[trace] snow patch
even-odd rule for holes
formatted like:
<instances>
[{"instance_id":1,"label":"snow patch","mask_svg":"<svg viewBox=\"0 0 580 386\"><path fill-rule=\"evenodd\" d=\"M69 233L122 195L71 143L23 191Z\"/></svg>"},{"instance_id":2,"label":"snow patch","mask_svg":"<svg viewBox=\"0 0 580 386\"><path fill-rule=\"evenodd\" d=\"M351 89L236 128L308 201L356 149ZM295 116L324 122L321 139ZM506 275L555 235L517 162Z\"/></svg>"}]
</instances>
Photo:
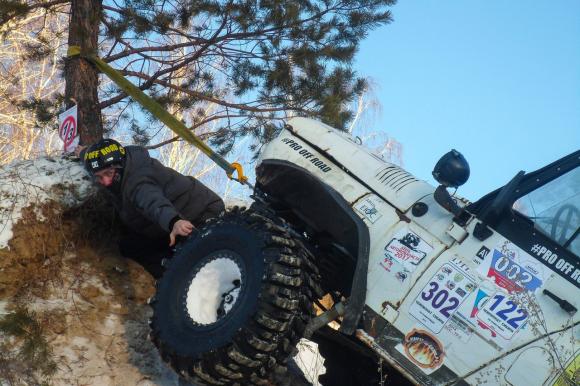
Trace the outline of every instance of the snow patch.
<instances>
[{"instance_id":1,"label":"snow patch","mask_svg":"<svg viewBox=\"0 0 580 386\"><path fill-rule=\"evenodd\" d=\"M294 359L299 368L302 370L307 380L314 386L319 386L318 377L326 372L324 365L324 358L320 355L317 344L309 340L301 339L297 346L298 352L295 356Z\"/></svg>"},{"instance_id":2,"label":"snow patch","mask_svg":"<svg viewBox=\"0 0 580 386\"><path fill-rule=\"evenodd\" d=\"M34 160L16 161L0 168L0 225L0 249L8 248L8 242L13 236L12 227L21 217L22 209L34 204L42 204L51 200L59 202L65 208L73 207L83 202L93 190L88 174L79 162L63 158L42 157ZM41 220L41 214L37 213Z\"/></svg>"},{"instance_id":3,"label":"snow patch","mask_svg":"<svg viewBox=\"0 0 580 386\"><path fill-rule=\"evenodd\" d=\"M239 207L244 207L249 208L253 201L248 198L249 199L245 199L234 197L230 197L226 198L225 203L224 203L226 208L230 209L236 206Z\"/></svg>"},{"instance_id":4,"label":"snow patch","mask_svg":"<svg viewBox=\"0 0 580 386\"><path fill-rule=\"evenodd\" d=\"M112 289L105 285L105 283L96 277L90 277L84 281L81 287L83 288L92 287L98 290L100 296L113 296L114 292ZM88 264L81 264L82 268L86 270L90 269Z\"/></svg>"},{"instance_id":5,"label":"snow patch","mask_svg":"<svg viewBox=\"0 0 580 386\"><path fill-rule=\"evenodd\" d=\"M75 346L78 346L74 348L81 348L87 347L90 345L90 341L87 338L78 336L76 337L74 337L70 343Z\"/></svg>"},{"instance_id":6,"label":"snow patch","mask_svg":"<svg viewBox=\"0 0 580 386\"><path fill-rule=\"evenodd\" d=\"M103 328L105 332L110 332L115 330L121 323L121 322L117 316L113 314L109 314L111 315L107 316L103 324Z\"/></svg>"},{"instance_id":7,"label":"snow patch","mask_svg":"<svg viewBox=\"0 0 580 386\"><path fill-rule=\"evenodd\" d=\"M0 316L8 314L7 305L9 304L5 301L0 301Z\"/></svg>"},{"instance_id":8,"label":"snow patch","mask_svg":"<svg viewBox=\"0 0 580 386\"><path fill-rule=\"evenodd\" d=\"M68 311L74 307L74 304L68 299L62 298L60 299L56 298L44 299L36 298L28 304L28 308L34 311L40 311L44 312L49 311L58 311L63 310Z\"/></svg>"},{"instance_id":9,"label":"snow patch","mask_svg":"<svg viewBox=\"0 0 580 386\"><path fill-rule=\"evenodd\" d=\"M213 323L217 321L217 312L222 302L222 295L231 297L227 303L229 307L224 307L224 311L229 311L237 299L239 292L233 289L236 288L235 281L241 282L241 272L238 266L233 260L225 258L218 258L210 262L201 268L192 281L188 290L186 302L187 310L192 320L198 323L205 324Z\"/></svg>"}]
</instances>

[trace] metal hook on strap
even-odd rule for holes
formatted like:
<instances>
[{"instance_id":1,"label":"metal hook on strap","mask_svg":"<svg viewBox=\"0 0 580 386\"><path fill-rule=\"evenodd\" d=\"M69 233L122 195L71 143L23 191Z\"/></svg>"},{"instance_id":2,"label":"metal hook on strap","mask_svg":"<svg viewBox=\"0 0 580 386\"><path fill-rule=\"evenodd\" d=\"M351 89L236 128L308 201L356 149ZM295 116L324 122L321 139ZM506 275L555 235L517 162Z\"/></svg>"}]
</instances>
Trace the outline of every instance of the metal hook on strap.
<instances>
[{"instance_id":1,"label":"metal hook on strap","mask_svg":"<svg viewBox=\"0 0 580 386\"><path fill-rule=\"evenodd\" d=\"M233 172L231 173L227 173L226 171L227 177L231 179L239 182L246 185L252 189L254 189L254 186L248 182L248 178L245 174L244 176L243 168L241 164L237 162L232 162L234 163L229 164L234 168L237 173L237 178L233 178Z\"/></svg>"},{"instance_id":2,"label":"metal hook on strap","mask_svg":"<svg viewBox=\"0 0 580 386\"><path fill-rule=\"evenodd\" d=\"M236 162L229 164L234 168L237 173L237 178L233 178L233 172L231 173L227 173L228 178L233 179L231 180L236 180L242 183L246 183L248 179L243 173L243 168L241 164Z\"/></svg>"}]
</instances>

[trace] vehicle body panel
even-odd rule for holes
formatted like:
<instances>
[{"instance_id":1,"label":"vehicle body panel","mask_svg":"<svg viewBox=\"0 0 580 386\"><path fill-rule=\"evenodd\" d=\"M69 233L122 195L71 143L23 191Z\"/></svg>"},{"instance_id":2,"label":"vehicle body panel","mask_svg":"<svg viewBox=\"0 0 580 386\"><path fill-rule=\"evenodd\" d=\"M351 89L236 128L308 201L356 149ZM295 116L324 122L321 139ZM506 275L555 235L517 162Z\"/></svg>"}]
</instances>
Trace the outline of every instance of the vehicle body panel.
<instances>
[{"instance_id":1,"label":"vehicle body panel","mask_svg":"<svg viewBox=\"0 0 580 386\"><path fill-rule=\"evenodd\" d=\"M337 130L320 122L305 118L296 117L289 120L288 125L294 136L300 138L317 147L318 151L317 159L324 153L323 158L331 162L335 159L339 159L338 165L342 168L358 178L359 182L363 183L400 211L405 212L419 199L433 192L434 188L426 182L417 179L401 168L378 157L359 144L348 134ZM287 134L283 133L278 137L280 138Z\"/></svg>"},{"instance_id":2,"label":"vehicle body panel","mask_svg":"<svg viewBox=\"0 0 580 386\"><path fill-rule=\"evenodd\" d=\"M337 192L341 194L345 200L351 203L364 194L368 193L368 190L347 174L342 171L338 166L327 160L311 145L294 136L287 130L283 130L280 135L271 142L265 147L260 156L258 163L268 159L276 159L288 161L301 167L307 170L315 176L334 188ZM353 156L358 152L352 150L348 156Z\"/></svg>"}]
</instances>

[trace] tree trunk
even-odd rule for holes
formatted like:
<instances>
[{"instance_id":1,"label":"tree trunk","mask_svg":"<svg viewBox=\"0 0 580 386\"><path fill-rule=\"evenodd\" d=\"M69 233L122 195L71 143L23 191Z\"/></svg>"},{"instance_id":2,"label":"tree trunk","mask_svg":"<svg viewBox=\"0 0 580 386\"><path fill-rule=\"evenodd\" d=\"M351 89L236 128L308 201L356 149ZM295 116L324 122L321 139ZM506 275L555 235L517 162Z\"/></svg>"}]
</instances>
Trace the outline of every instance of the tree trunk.
<instances>
[{"instance_id":1,"label":"tree trunk","mask_svg":"<svg viewBox=\"0 0 580 386\"><path fill-rule=\"evenodd\" d=\"M77 121L81 144L91 144L102 138L103 130L101 112L98 105L98 72L95 66L82 58L74 57L66 61L65 70L65 78L66 82L65 95L68 108L77 103L78 114ZM102 6L102 0L72 0L68 44L80 46L82 52L97 52L98 36Z\"/></svg>"}]
</instances>

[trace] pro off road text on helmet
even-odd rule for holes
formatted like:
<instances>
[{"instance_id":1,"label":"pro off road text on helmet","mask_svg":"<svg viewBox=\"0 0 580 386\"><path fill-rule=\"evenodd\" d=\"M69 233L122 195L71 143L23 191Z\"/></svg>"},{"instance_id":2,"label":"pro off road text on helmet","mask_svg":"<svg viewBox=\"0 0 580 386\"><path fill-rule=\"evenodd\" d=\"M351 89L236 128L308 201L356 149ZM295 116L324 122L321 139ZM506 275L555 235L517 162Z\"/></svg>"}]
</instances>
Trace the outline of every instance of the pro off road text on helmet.
<instances>
[{"instance_id":1,"label":"pro off road text on helmet","mask_svg":"<svg viewBox=\"0 0 580 386\"><path fill-rule=\"evenodd\" d=\"M104 139L90 146L86 152L84 157L85 167L89 172L94 173L111 166L116 165L122 166L124 162L126 152L123 146L115 140L109 139Z\"/></svg>"}]
</instances>

